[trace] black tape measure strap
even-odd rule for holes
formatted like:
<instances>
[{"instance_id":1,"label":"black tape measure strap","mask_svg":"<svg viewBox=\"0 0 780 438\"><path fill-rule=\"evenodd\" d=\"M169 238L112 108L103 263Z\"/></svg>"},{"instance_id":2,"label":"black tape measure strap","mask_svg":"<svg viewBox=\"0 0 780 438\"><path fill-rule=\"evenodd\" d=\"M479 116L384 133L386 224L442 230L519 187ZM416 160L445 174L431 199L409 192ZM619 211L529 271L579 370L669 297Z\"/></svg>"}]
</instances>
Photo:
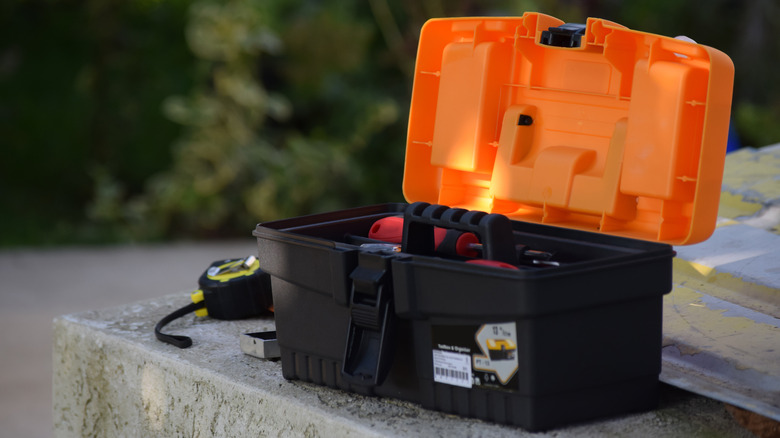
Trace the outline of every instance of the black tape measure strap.
<instances>
[{"instance_id":1,"label":"black tape measure strap","mask_svg":"<svg viewBox=\"0 0 780 438\"><path fill-rule=\"evenodd\" d=\"M183 316L205 307L205 303L203 300L198 302L194 302L175 311L161 319L156 325L154 331L156 337L159 341L171 344L179 348L189 348L192 344L192 339L186 336L172 335L166 334L161 332L161 329L170 322Z\"/></svg>"}]
</instances>

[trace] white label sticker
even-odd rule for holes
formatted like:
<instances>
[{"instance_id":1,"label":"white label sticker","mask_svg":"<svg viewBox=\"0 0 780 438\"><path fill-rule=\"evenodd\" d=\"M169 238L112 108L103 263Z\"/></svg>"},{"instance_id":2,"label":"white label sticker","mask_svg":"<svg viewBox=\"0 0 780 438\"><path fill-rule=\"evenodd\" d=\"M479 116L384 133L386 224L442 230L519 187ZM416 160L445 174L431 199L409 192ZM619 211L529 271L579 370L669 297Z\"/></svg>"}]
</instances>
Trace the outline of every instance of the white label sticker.
<instances>
[{"instance_id":1,"label":"white label sticker","mask_svg":"<svg viewBox=\"0 0 780 438\"><path fill-rule=\"evenodd\" d=\"M461 354L435 349L433 349L433 356L434 381L441 383L468 388L472 388L472 383L471 356L466 354Z\"/></svg>"}]
</instances>

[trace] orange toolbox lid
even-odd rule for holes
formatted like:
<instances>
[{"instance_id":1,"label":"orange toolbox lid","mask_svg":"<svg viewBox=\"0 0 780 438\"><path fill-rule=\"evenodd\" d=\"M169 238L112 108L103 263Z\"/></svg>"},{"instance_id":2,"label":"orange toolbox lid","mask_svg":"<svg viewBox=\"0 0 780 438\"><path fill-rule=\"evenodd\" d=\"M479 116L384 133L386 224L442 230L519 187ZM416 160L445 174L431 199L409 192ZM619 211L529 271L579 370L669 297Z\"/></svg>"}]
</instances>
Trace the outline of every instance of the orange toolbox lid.
<instances>
[{"instance_id":1,"label":"orange toolbox lid","mask_svg":"<svg viewBox=\"0 0 780 438\"><path fill-rule=\"evenodd\" d=\"M707 46L632 30L602 19L588 18L586 25L570 25L546 14L526 13L518 18L462 18L429 20L422 29L417 57L409 123L403 189L408 202L422 201L504 214L512 219L676 244L690 244L705 240L713 232L717 216L728 131L733 80L733 64L727 55Z\"/></svg>"}]
</instances>

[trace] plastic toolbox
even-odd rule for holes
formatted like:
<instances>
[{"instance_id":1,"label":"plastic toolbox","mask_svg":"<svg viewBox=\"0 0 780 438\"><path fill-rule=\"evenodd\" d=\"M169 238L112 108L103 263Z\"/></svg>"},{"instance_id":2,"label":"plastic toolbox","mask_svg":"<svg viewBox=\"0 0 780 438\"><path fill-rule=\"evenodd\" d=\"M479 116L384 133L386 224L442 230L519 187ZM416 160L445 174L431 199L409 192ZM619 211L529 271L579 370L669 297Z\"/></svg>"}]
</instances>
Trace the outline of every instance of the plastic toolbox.
<instances>
[{"instance_id":1,"label":"plastic toolbox","mask_svg":"<svg viewBox=\"0 0 780 438\"><path fill-rule=\"evenodd\" d=\"M724 161L733 75L731 60L715 49L675 39L634 31L608 21L590 18L585 25L572 25L542 14L528 13L518 18L469 18L430 20L422 30L415 72L403 188L410 205L393 203L263 223L255 228L261 265L271 276L283 376L350 391L409 400L428 408L536 430L599 417L649 409L656 405L661 351L662 296L671 290L673 246L706 239L714 228Z\"/></svg>"}]
</instances>

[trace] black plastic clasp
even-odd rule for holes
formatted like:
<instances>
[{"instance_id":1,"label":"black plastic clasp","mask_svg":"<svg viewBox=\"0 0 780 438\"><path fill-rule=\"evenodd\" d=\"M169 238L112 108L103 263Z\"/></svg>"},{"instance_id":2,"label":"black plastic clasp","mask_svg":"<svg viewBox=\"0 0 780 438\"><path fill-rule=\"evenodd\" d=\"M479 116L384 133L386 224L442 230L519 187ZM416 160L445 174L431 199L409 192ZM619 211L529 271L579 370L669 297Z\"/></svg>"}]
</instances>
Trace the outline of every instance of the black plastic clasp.
<instances>
[{"instance_id":1,"label":"black plastic clasp","mask_svg":"<svg viewBox=\"0 0 780 438\"><path fill-rule=\"evenodd\" d=\"M573 48L581 46L581 39L586 30L586 24L571 23L567 23L557 27L551 27L547 30L542 32L540 43L546 45L560 47Z\"/></svg>"},{"instance_id":2,"label":"black plastic clasp","mask_svg":"<svg viewBox=\"0 0 780 438\"><path fill-rule=\"evenodd\" d=\"M374 387L383 382L391 366L394 341L394 326L395 318L392 302L393 291L390 270L390 262L393 256L374 253L362 252L358 256L358 265L349 276L352 281L350 305L350 322L342 370L342 378L356 386L356 392L371 394Z\"/></svg>"}]
</instances>

